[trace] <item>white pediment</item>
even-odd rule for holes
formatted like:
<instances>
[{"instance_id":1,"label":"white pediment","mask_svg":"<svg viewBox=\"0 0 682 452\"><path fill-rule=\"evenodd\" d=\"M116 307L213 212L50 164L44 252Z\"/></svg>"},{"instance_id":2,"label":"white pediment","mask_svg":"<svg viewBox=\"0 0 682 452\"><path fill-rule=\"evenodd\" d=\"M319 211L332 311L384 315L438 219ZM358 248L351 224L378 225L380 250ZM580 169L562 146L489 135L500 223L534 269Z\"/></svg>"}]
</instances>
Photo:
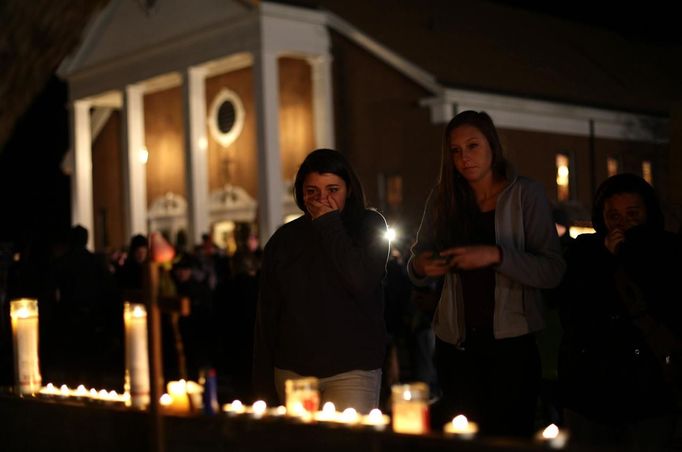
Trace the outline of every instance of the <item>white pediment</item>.
<instances>
[{"instance_id":1,"label":"white pediment","mask_svg":"<svg viewBox=\"0 0 682 452\"><path fill-rule=\"evenodd\" d=\"M257 209L257 202L248 194L244 188L228 184L221 188L210 193L209 202L209 209L211 222L223 221L227 220L237 222L251 222L255 221Z\"/></svg>"},{"instance_id":2,"label":"white pediment","mask_svg":"<svg viewBox=\"0 0 682 452\"><path fill-rule=\"evenodd\" d=\"M164 218L169 218L184 217L187 212L187 202L183 196L170 192L169 192L164 195L155 199L151 204L148 211L148 218L151 220L156 220Z\"/></svg>"},{"instance_id":3,"label":"white pediment","mask_svg":"<svg viewBox=\"0 0 682 452\"><path fill-rule=\"evenodd\" d=\"M84 85L78 88L78 96L89 95L125 84L129 84L172 71L181 71L187 67L232 54L245 51L257 34L258 7L243 1L228 0L157 0L148 12L144 7L145 1L125 0L111 0L107 7L90 23L84 34L82 43L74 53L62 63L59 69L59 76Z\"/></svg>"}]
</instances>

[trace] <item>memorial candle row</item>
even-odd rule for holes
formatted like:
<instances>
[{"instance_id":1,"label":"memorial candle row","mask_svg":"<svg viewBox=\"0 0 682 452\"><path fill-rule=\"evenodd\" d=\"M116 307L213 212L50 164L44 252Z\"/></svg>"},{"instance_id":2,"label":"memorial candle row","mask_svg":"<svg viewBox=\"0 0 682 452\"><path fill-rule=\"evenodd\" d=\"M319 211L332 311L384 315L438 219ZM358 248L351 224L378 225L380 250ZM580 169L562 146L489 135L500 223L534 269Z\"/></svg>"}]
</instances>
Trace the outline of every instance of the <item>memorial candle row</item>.
<instances>
[{"instance_id":1,"label":"memorial candle row","mask_svg":"<svg viewBox=\"0 0 682 452\"><path fill-rule=\"evenodd\" d=\"M9 302L13 337L16 392L22 396L39 394L56 397L71 397L109 402L120 402L138 409L144 409L150 404L150 382L146 307L142 304L125 302L123 312L125 331L125 394L119 395L112 391L87 389L82 386L72 390L63 385L58 389L50 383L43 388L38 355L38 300L24 298ZM286 406L269 409L263 401L257 401L249 408L237 400L224 406L223 411L230 415L246 415L256 419L267 417L287 417L304 422L330 422L355 426L368 426L381 431L390 423L394 432L408 434L425 434L429 432L429 390L425 383L419 382L392 386L392 419L376 408L365 416L350 407L339 413L331 402L325 403L321 410L317 377L301 378L285 382ZM197 383L181 380L168 383L168 392L161 397L160 404L167 413L183 414L201 412L203 387ZM478 431L477 425L461 414L444 426L444 435L466 440L475 437ZM537 434L535 439L554 448L562 448L568 437L567 432L551 425Z\"/></svg>"}]
</instances>

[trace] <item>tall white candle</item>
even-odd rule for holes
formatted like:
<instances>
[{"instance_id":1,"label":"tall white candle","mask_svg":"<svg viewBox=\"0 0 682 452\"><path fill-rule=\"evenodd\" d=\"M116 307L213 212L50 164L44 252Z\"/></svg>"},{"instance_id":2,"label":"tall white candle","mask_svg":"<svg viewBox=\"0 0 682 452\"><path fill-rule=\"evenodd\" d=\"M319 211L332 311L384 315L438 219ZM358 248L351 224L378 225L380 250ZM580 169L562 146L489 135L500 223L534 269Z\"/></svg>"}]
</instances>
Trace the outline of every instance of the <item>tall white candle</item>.
<instances>
[{"instance_id":1,"label":"tall white candle","mask_svg":"<svg viewBox=\"0 0 682 452\"><path fill-rule=\"evenodd\" d=\"M15 383L20 394L33 394L39 392L42 382L39 365L38 350L38 340L39 336L38 325L38 312L37 299L17 299L10 302L10 312L13 334L15 373Z\"/></svg>"},{"instance_id":2,"label":"tall white candle","mask_svg":"<svg viewBox=\"0 0 682 452\"><path fill-rule=\"evenodd\" d=\"M147 332L147 313L144 305L125 302L124 307L125 345L126 375L125 388L130 395L129 403L135 408L145 408L150 402L150 381Z\"/></svg>"}]
</instances>

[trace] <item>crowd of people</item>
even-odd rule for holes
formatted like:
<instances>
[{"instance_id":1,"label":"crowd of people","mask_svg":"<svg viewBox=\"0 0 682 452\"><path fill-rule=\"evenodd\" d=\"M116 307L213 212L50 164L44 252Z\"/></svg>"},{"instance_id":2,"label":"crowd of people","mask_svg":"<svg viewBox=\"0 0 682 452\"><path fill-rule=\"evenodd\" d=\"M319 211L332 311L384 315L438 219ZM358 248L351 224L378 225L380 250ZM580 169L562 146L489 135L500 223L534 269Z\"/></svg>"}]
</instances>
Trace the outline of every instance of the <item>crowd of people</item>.
<instances>
[{"instance_id":1,"label":"crowd of people","mask_svg":"<svg viewBox=\"0 0 682 452\"><path fill-rule=\"evenodd\" d=\"M574 239L557 233L557 223L566 231L567 220L558 218L540 183L518 174L505 156L494 123L485 112L465 111L456 115L444 129L440 173L426 201L421 224L409 249L385 241L386 222L381 213L367 205L361 182L342 153L327 149L313 150L299 166L293 193L303 216L279 228L261 251L253 233L246 228L232 257L214 245L208 236L191 252L179 243L170 275L175 292L190 299L189 313L171 312L163 314L164 372L167 379L197 378L202 369L214 367L220 377L223 397L284 403L285 380L305 376L318 377L321 402L332 401L339 410L351 406L365 413L376 406L390 411L390 385L411 379L427 382L431 392L431 421L436 430L458 413L480 423L481 435L529 438L541 423L555 422L571 430L575 442L643 450L663 450L671 444L682 405L682 307L674 286L682 275L682 236L664 230L664 217L654 189L638 175L621 174L607 178L594 194L592 220L595 232ZM88 378L97 383L121 384L123 355L121 305L126 291L142 289L149 244L147 236L133 236L126 252L103 259L86 249L88 231L75 226L65 246L56 249L40 298L43 372L47 379L72 384Z\"/></svg>"}]
</instances>

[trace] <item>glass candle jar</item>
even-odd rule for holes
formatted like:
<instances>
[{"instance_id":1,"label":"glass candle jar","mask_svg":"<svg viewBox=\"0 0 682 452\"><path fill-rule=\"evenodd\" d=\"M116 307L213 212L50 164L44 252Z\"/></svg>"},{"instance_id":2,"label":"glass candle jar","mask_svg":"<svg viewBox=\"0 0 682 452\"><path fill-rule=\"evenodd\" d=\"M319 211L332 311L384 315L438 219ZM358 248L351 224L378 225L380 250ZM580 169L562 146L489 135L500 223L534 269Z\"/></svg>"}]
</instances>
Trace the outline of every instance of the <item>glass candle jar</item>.
<instances>
[{"instance_id":1,"label":"glass candle jar","mask_svg":"<svg viewBox=\"0 0 682 452\"><path fill-rule=\"evenodd\" d=\"M314 377L305 377L303 378L286 380L285 385L286 404L287 414L289 415L301 417L314 413L319 409L320 399L318 387L318 379Z\"/></svg>"},{"instance_id":2,"label":"glass candle jar","mask_svg":"<svg viewBox=\"0 0 682 452\"><path fill-rule=\"evenodd\" d=\"M392 385L392 410L393 430L398 433L421 434L429 432L429 414L428 407L429 389L427 383L417 382L415 383Z\"/></svg>"},{"instance_id":3,"label":"glass candle jar","mask_svg":"<svg viewBox=\"0 0 682 452\"><path fill-rule=\"evenodd\" d=\"M10 311L13 339L15 378L16 388L19 394L35 394L41 390L42 382L39 365L38 348L39 331L38 326L38 309L37 300L24 298L10 301Z\"/></svg>"}]
</instances>

